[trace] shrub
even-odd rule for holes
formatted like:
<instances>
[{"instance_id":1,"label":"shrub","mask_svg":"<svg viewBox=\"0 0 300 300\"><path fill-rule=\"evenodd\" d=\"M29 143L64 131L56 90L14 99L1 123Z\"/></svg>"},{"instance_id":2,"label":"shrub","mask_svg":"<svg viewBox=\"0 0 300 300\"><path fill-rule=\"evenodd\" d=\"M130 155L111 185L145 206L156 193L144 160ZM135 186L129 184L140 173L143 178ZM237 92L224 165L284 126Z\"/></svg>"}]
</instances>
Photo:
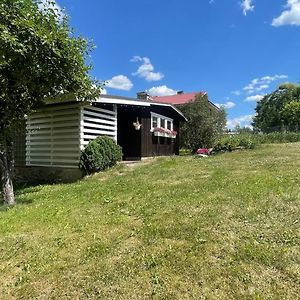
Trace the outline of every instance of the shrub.
<instances>
[{"instance_id":1,"label":"shrub","mask_svg":"<svg viewBox=\"0 0 300 300\"><path fill-rule=\"evenodd\" d=\"M182 156L187 155L191 155L192 153L192 151L190 149L182 148L179 150L179 155Z\"/></svg>"},{"instance_id":2,"label":"shrub","mask_svg":"<svg viewBox=\"0 0 300 300\"><path fill-rule=\"evenodd\" d=\"M122 159L122 154L121 147L111 138L105 136L101 136L89 142L89 143L82 152L80 157L79 168L83 170L88 174L89 174L101 171L113 166Z\"/></svg>"},{"instance_id":3,"label":"shrub","mask_svg":"<svg viewBox=\"0 0 300 300\"><path fill-rule=\"evenodd\" d=\"M239 134L235 135L225 135L219 138L219 140L218 140L213 148L213 152L231 151L242 148L243 149L253 149L258 143L257 141L252 134Z\"/></svg>"},{"instance_id":4,"label":"shrub","mask_svg":"<svg viewBox=\"0 0 300 300\"><path fill-rule=\"evenodd\" d=\"M272 132L274 133L265 134L261 134L255 135L258 140L262 143L264 144L267 143L283 143L300 142L300 133L298 132Z\"/></svg>"},{"instance_id":5,"label":"shrub","mask_svg":"<svg viewBox=\"0 0 300 300\"><path fill-rule=\"evenodd\" d=\"M260 144L283 143L300 142L300 133L294 132L272 132L274 133L262 134L244 133L232 135L224 135L219 138L215 145L213 149L214 152L228 151L232 151L238 148L251 149L255 147L256 145Z\"/></svg>"},{"instance_id":6,"label":"shrub","mask_svg":"<svg viewBox=\"0 0 300 300\"><path fill-rule=\"evenodd\" d=\"M188 121L184 123L181 128L180 135L180 143L182 147L190 149L194 152L199 148L208 148L212 147L217 137L222 133L226 123L226 114L224 108L218 109L213 107L209 100L207 95L197 94L195 101L189 102L181 106L180 105L180 109L186 117Z\"/></svg>"}]
</instances>

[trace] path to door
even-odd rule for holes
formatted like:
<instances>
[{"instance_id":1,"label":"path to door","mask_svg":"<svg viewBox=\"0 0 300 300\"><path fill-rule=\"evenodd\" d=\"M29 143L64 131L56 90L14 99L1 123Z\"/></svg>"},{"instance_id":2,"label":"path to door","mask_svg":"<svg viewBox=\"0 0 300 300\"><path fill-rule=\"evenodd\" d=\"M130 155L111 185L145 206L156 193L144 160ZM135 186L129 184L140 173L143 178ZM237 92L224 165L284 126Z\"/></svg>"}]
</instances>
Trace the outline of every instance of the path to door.
<instances>
[{"instance_id":1,"label":"path to door","mask_svg":"<svg viewBox=\"0 0 300 300\"><path fill-rule=\"evenodd\" d=\"M145 165L155 161L157 159L152 157L150 158L145 158L141 160L124 161L122 161L123 164L131 168L133 168L140 165Z\"/></svg>"}]
</instances>

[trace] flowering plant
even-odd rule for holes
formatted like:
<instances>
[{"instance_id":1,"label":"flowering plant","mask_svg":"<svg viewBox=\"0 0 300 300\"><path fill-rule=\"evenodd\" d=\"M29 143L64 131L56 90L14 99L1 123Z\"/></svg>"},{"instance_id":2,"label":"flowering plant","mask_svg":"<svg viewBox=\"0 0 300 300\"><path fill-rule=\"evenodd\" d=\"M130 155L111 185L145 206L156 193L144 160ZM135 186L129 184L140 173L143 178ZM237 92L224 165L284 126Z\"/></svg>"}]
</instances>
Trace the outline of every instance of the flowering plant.
<instances>
[{"instance_id":1,"label":"flowering plant","mask_svg":"<svg viewBox=\"0 0 300 300\"><path fill-rule=\"evenodd\" d=\"M165 129L160 127L155 127L153 130L153 132L159 132L164 133L165 131Z\"/></svg>"},{"instance_id":2,"label":"flowering plant","mask_svg":"<svg viewBox=\"0 0 300 300\"><path fill-rule=\"evenodd\" d=\"M199 148L196 153L198 154L202 154L209 155L210 154L210 150L206 148Z\"/></svg>"},{"instance_id":3,"label":"flowering plant","mask_svg":"<svg viewBox=\"0 0 300 300\"><path fill-rule=\"evenodd\" d=\"M177 131L173 130L170 130L165 128L159 127L155 127L153 130L153 132L157 132L164 133L170 136L175 137L177 136Z\"/></svg>"}]
</instances>

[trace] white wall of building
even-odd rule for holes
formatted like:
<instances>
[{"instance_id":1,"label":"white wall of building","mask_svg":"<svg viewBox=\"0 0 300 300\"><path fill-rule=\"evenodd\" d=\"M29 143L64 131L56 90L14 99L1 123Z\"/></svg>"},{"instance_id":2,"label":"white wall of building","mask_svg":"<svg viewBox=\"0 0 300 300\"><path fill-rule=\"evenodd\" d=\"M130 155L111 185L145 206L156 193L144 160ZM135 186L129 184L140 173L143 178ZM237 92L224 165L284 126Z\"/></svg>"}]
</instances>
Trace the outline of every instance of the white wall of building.
<instances>
[{"instance_id":1,"label":"white wall of building","mask_svg":"<svg viewBox=\"0 0 300 300\"><path fill-rule=\"evenodd\" d=\"M109 136L117 140L117 109L115 105L112 110L96 107L89 104L82 106L81 102L68 103L55 105L49 105L37 110L27 117L26 128L27 132L26 137L26 166L33 166L57 167L74 168L78 168L78 164L81 152L90 140L102 135Z\"/></svg>"}]
</instances>

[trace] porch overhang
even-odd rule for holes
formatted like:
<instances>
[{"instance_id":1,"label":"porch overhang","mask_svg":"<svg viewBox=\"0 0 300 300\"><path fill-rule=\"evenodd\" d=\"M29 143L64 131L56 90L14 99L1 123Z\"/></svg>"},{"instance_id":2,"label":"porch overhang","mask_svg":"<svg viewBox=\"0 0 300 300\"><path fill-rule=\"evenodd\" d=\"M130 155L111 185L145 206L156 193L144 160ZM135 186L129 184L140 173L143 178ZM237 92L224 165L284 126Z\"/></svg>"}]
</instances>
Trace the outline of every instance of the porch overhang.
<instances>
[{"instance_id":1,"label":"porch overhang","mask_svg":"<svg viewBox=\"0 0 300 300\"><path fill-rule=\"evenodd\" d=\"M173 111L179 117L180 121L187 121L186 117L183 114L180 110L171 104L160 103L156 102L148 101L143 101L133 98L106 95L102 95L97 99L92 102L95 103L109 104L122 105L134 106L147 107L159 107L169 109Z\"/></svg>"}]
</instances>

